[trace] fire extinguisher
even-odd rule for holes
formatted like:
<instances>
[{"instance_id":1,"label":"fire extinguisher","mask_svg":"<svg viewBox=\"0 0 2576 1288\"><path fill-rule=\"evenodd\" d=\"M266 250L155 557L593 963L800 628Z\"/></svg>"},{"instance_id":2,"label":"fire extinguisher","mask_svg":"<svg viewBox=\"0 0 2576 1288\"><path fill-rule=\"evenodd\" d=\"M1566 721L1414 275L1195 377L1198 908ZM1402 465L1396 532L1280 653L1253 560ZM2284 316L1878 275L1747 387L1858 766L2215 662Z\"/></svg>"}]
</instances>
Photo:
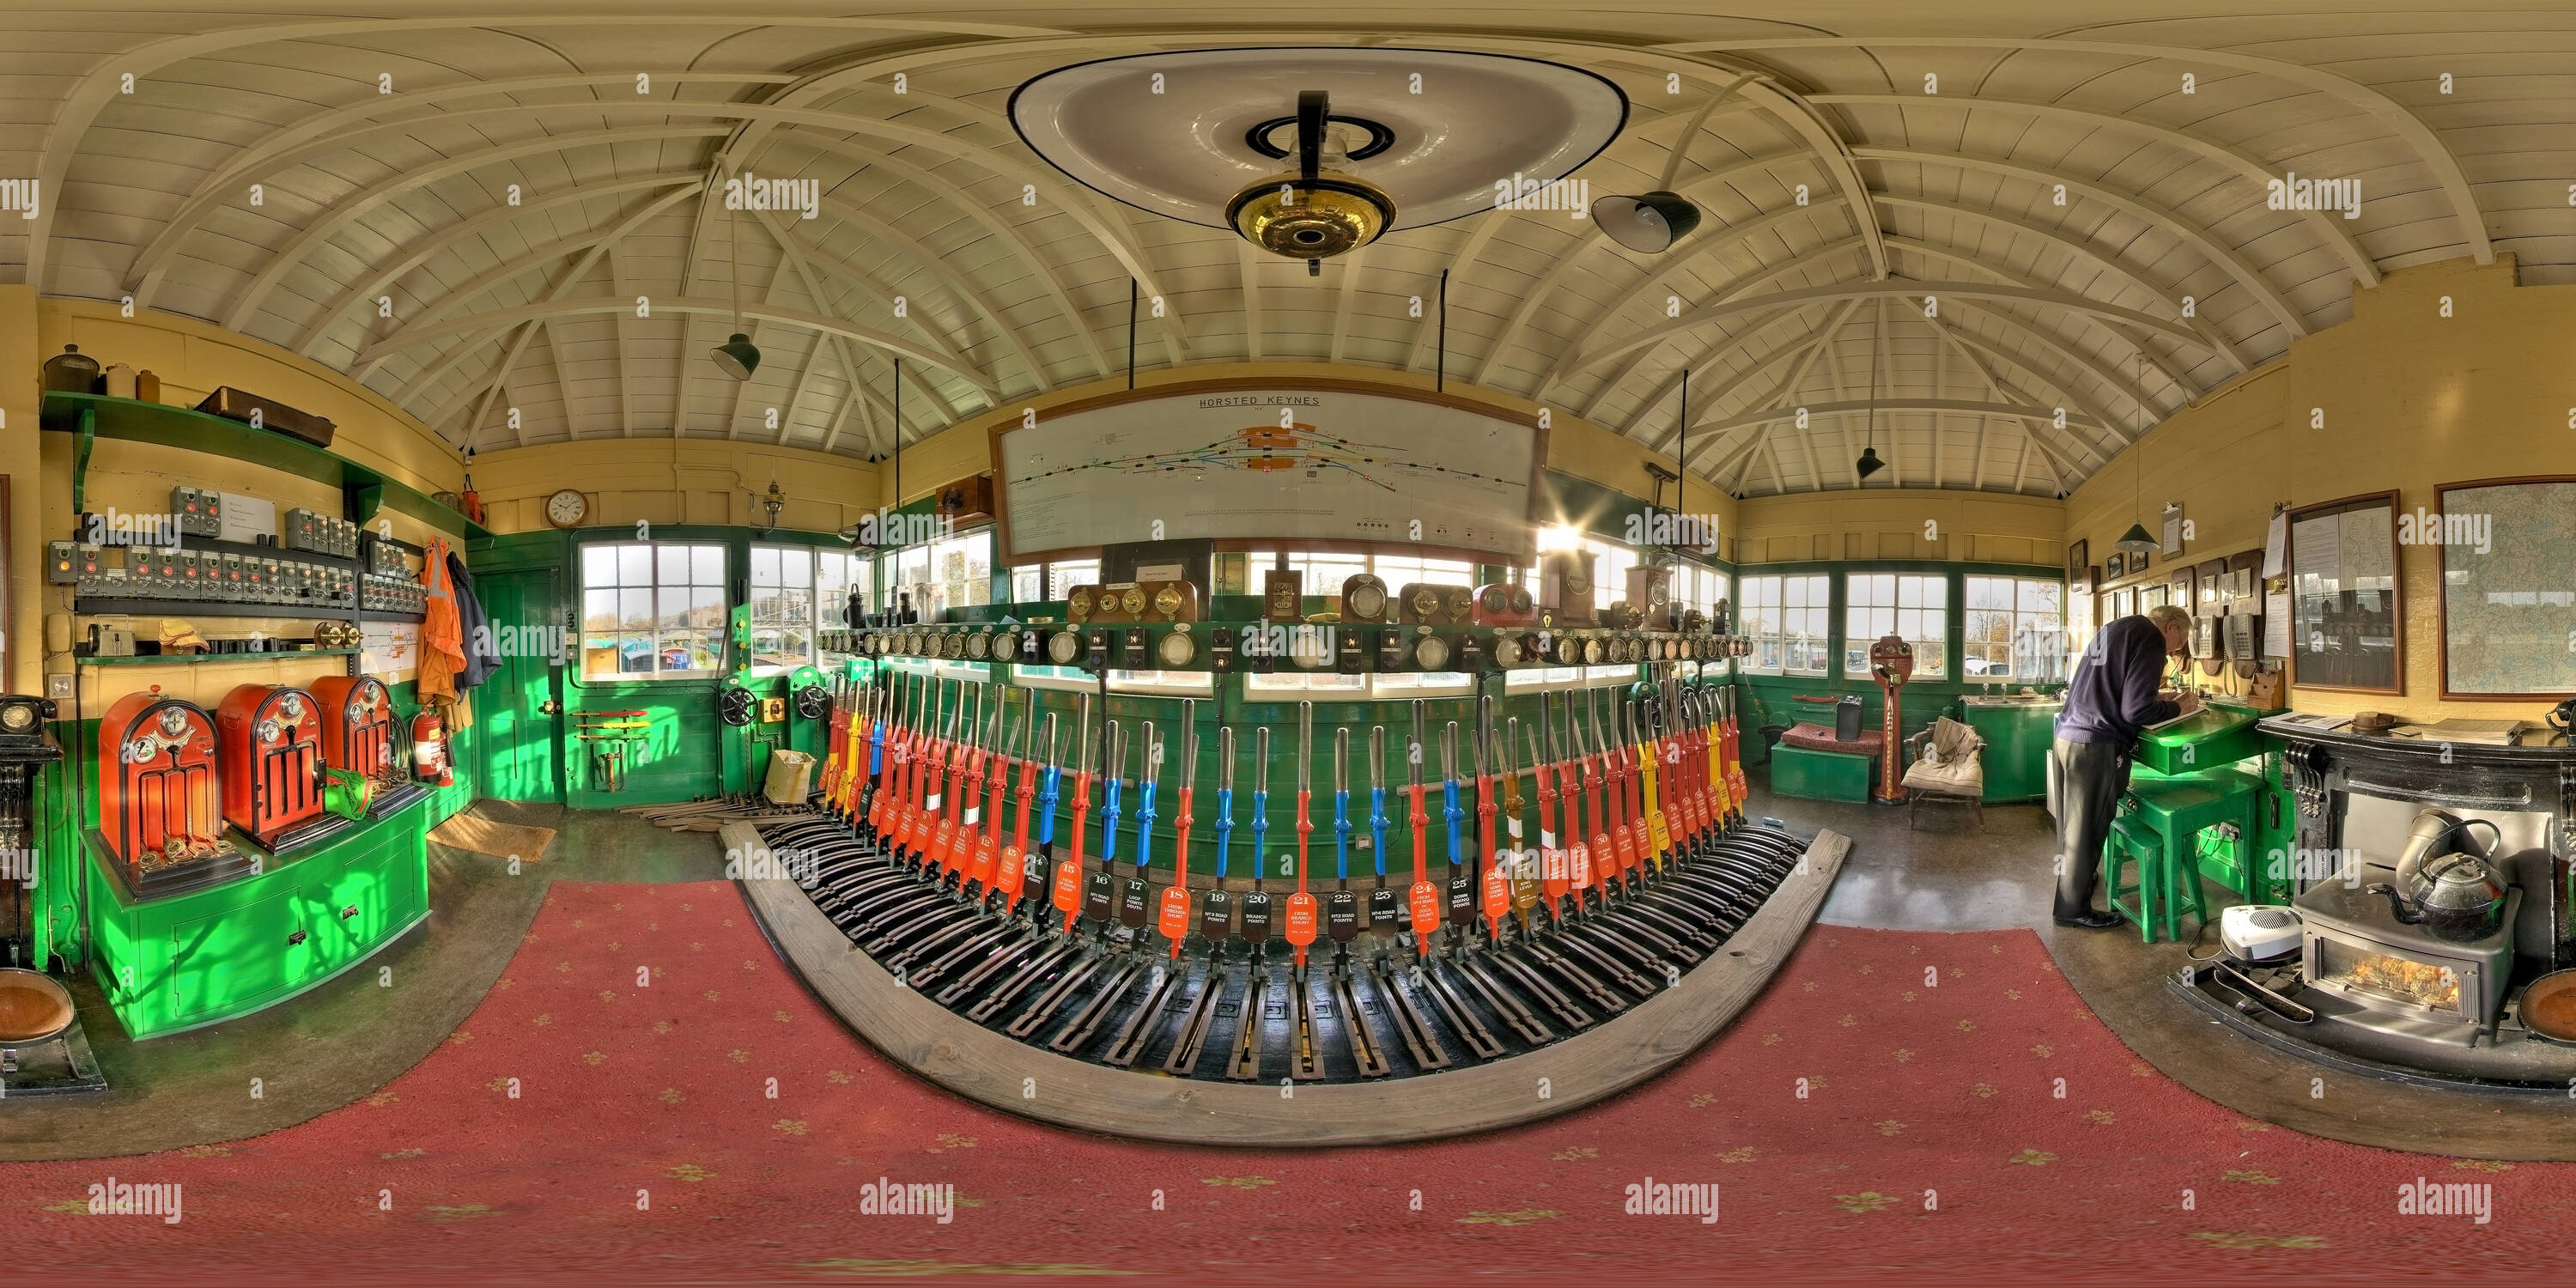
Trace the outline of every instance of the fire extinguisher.
<instances>
[{"instance_id":1,"label":"fire extinguisher","mask_svg":"<svg viewBox=\"0 0 2576 1288\"><path fill-rule=\"evenodd\" d=\"M432 708L424 707L412 721L413 755L413 775L416 781L439 786L452 785L454 781L443 723Z\"/></svg>"}]
</instances>

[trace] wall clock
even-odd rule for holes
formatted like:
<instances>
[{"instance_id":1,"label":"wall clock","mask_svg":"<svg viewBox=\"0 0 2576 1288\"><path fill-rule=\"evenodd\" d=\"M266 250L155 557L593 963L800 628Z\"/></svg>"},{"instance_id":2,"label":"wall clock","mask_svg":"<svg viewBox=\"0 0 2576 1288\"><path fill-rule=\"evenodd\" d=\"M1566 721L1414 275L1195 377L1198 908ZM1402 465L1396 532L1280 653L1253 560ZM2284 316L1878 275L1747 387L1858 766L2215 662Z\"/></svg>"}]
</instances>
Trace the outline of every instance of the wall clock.
<instances>
[{"instance_id":1,"label":"wall clock","mask_svg":"<svg viewBox=\"0 0 2576 1288\"><path fill-rule=\"evenodd\" d=\"M556 491L547 498L543 511L551 524L559 529L572 529L581 526L588 513L588 502L584 493L569 488Z\"/></svg>"}]
</instances>

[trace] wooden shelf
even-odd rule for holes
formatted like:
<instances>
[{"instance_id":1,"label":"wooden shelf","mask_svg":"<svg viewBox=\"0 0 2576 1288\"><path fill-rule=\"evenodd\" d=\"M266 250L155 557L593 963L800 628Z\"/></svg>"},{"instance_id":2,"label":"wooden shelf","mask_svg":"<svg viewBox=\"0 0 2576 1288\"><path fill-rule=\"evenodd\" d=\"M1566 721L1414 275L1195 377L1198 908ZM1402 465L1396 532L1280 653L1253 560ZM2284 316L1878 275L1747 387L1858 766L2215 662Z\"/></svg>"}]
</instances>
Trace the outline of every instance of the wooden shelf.
<instances>
[{"instance_id":1,"label":"wooden shelf","mask_svg":"<svg viewBox=\"0 0 2576 1288\"><path fill-rule=\"evenodd\" d=\"M154 443L234 459L306 478L341 490L351 519L362 524L372 520L379 509L389 508L461 538L490 538L488 529L403 482L374 469L286 435L184 407L97 394L47 392L42 405L41 427L83 436L76 455L74 507L82 508L90 438L99 437Z\"/></svg>"},{"instance_id":2,"label":"wooden shelf","mask_svg":"<svg viewBox=\"0 0 2576 1288\"><path fill-rule=\"evenodd\" d=\"M143 598L76 597L73 610L77 615L172 616L238 618L267 618L283 620L348 620L359 617L359 610L335 607Z\"/></svg>"},{"instance_id":3,"label":"wooden shelf","mask_svg":"<svg viewBox=\"0 0 2576 1288\"><path fill-rule=\"evenodd\" d=\"M258 653L213 653L120 657L79 656L74 659L78 665L88 666L139 665L190 665L216 663L291 661L305 658L355 656L359 649L296 649Z\"/></svg>"}]
</instances>

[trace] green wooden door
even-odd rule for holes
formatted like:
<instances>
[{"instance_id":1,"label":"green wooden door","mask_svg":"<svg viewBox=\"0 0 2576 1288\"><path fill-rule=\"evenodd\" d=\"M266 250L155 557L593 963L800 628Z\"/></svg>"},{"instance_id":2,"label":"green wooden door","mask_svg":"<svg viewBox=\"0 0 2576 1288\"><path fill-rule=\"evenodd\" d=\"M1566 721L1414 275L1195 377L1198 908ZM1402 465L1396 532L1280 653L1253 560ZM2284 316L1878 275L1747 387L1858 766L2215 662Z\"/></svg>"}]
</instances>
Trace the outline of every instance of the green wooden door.
<instances>
[{"instance_id":1,"label":"green wooden door","mask_svg":"<svg viewBox=\"0 0 2576 1288\"><path fill-rule=\"evenodd\" d=\"M537 645L543 641L564 641L554 569L538 569L477 575L474 585L503 654L501 665L473 695L478 738L482 753L482 794L504 800L561 801L563 793L562 774L561 663L568 653Z\"/></svg>"}]
</instances>

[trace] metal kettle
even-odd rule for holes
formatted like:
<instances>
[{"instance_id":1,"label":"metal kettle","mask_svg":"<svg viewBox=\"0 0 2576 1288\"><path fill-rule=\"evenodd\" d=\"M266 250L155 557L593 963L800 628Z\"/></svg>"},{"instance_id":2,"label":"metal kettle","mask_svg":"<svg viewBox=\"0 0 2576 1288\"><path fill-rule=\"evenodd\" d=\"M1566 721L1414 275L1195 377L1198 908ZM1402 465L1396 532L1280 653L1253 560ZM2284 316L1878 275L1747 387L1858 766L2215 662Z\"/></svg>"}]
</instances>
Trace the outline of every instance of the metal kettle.
<instances>
[{"instance_id":1,"label":"metal kettle","mask_svg":"<svg viewBox=\"0 0 2576 1288\"><path fill-rule=\"evenodd\" d=\"M2462 819L2446 811L2427 808L2418 815L2396 868L2395 883L2376 883L2367 891L2387 896L2394 916L2401 924L2425 926L2435 936L2453 942L2473 942L2494 935L2500 924L2508 885L2499 870L2467 830L2483 823L2500 843L2500 830L2489 819Z\"/></svg>"}]
</instances>

